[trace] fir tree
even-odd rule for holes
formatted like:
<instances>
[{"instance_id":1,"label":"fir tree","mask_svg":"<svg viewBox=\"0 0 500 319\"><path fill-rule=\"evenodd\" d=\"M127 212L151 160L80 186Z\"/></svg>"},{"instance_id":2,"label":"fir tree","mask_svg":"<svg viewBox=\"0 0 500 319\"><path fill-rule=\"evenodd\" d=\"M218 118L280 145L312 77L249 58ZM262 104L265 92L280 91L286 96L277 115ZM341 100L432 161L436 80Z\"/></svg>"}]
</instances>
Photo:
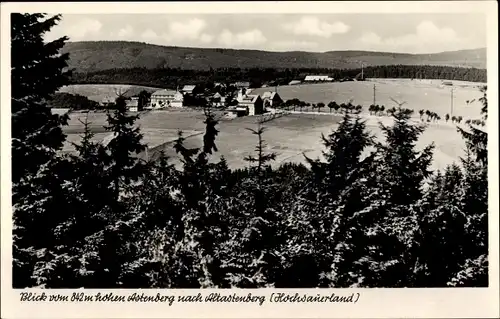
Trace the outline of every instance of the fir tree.
<instances>
[{"instance_id":1,"label":"fir tree","mask_svg":"<svg viewBox=\"0 0 500 319\"><path fill-rule=\"evenodd\" d=\"M486 131L482 128L476 127L469 124L467 129L457 127L457 129L461 134L465 140L468 148L470 148L478 162L487 167L487 144L488 136ZM487 88L483 87L480 92L483 92L483 97L479 100L483 104L481 111L483 118L483 120L487 121Z\"/></svg>"},{"instance_id":2,"label":"fir tree","mask_svg":"<svg viewBox=\"0 0 500 319\"><path fill-rule=\"evenodd\" d=\"M237 222L236 229L239 229L240 235L237 241L237 252L238 260L234 260L228 266L228 280L231 286L243 288L257 288L272 285L274 281L274 272L277 262L277 257L274 253L274 247L278 244L275 229L278 220L277 213L270 205L270 196L273 185L270 174L272 170L268 163L276 159L276 153L265 153L266 144L263 138L264 129L259 122L256 130L248 129L259 138L255 149L257 156L248 156L243 159L253 165L247 171L246 177L241 180L240 190L236 195L240 202L246 202L241 219Z\"/></svg>"},{"instance_id":3,"label":"fir tree","mask_svg":"<svg viewBox=\"0 0 500 319\"><path fill-rule=\"evenodd\" d=\"M54 93L67 82L67 75L64 71L68 55L58 53L68 38L64 37L51 42L44 42L43 37L59 20L60 16L47 17L43 14L23 14L13 13L11 17L11 112L12 134L12 197L14 226L13 231L13 287L30 287L38 284L34 274L35 264L43 255L40 249L53 246L57 241L57 236L54 232L56 226L65 219L69 208L65 199L69 190L63 186L72 174L72 168L67 161L58 157L57 152L62 148L65 137L60 126L67 122L67 116L58 116L52 114L47 102Z\"/></svg>"},{"instance_id":4,"label":"fir tree","mask_svg":"<svg viewBox=\"0 0 500 319\"><path fill-rule=\"evenodd\" d=\"M224 159L216 164L209 163L209 156L215 148L215 139L218 132L216 128L218 122L211 112L206 112L204 143L202 149L188 149L183 146L182 133L173 148L183 156L183 169L179 179L181 208L183 212L184 237L182 241L182 262L190 271L184 283L190 287L214 287L227 286L224 271L221 264L222 260L218 257L220 244L229 235L227 219L234 207L231 203L230 190L227 186L229 169Z\"/></svg>"},{"instance_id":5,"label":"fir tree","mask_svg":"<svg viewBox=\"0 0 500 319\"><path fill-rule=\"evenodd\" d=\"M143 175L143 165L136 156L145 150L146 146L142 142L142 135L138 127L134 127L134 123L138 119L139 115L128 115L125 98L120 95L116 100L116 107L113 113L108 113L106 130L112 132L112 138L109 142L106 147L111 158L109 170L114 182L114 199L118 202L120 195L130 183L138 180Z\"/></svg>"},{"instance_id":6,"label":"fir tree","mask_svg":"<svg viewBox=\"0 0 500 319\"><path fill-rule=\"evenodd\" d=\"M73 143L77 153L72 156L72 161L75 168L75 177L73 181L75 189L75 194L78 202L75 206L79 212L77 218L82 219L75 230L81 232L79 235L73 234L73 238L83 238L83 236L88 235L100 230L107 225L107 219L100 213L115 200L113 196L113 180L107 167L111 164L111 158L102 144L91 141L94 136L91 130L87 115L85 121L81 121L84 127L84 131L80 143Z\"/></svg>"},{"instance_id":7,"label":"fir tree","mask_svg":"<svg viewBox=\"0 0 500 319\"><path fill-rule=\"evenodd\" d=\"M464 244L462 250L465 257L460 264L459 268L448 283L451 286L479 286L484 287L488 285L488 154L487 145L488 137L487 132L469 125L469 133L464 129L458 129L466 141L467 157L462 160L463 168L462 197L462 210L467 222L465 226ZM483 96L480 100L483 106L481 111L484 119L487 119L487 97L486 88L482 88Z\"/></svg>"},{"instance_id":8,"label":"fir tree","mask_svg":"<svg viewBox=\"0 0 500 319\"><path fill-rule=\"evenodd\" d=\"M43 14L23 14L13 13L11 17L11 76L12 80L11 91L12 153L12 181L15 185L28 175L36 173L40 167L54 157L57 150L62 148L65 137L61 128L67 121L67 116L60 116L52 114L50 109L47 105L47 101L59 88L68 83L67 74L63 71L67 64L68 54L59 55L59 50L63 47L67 38L63 37L48 43L44 42L43 37L60 19L58 15L48 18ZM14 200L16 191L14 186Z\"/></svg>"},{"instance_id":9,"label":"fir tree","mask_svg":"<svg viewBox=\"0 0 500 319\"><path fill-rule=\"evenodd\" d=\"M344 109L344 117L336 131L332 132L328 137L322 137L326 150L323 154L326 162L308 160L316 181L314 191L317 197L310 197L314 205L318 205L322 211L314 214L315 224L320 225L319 236L315 250L320 252L317 257L322 274L322 286L347 286L351 284L353 279L349 274L356 273L354 261L358 258L355 254L363 250L364 243L359 238L359 233L353 225L360 225L355 213L368 205L367 201L370 197L370 183L374 154L365 155L368 149L373 143L373 138L366 130L365 124L359 116L359 111L353 116L350 109Z\"/></svg>"},{"instance_id":10,"label":"fir tree","mask_svg":"<svg viewBox=\"0 0 500 319\"><path fill-rule=\"evenodd\" d=\"M423 150L419 152L415 150L415 145L419 137L423 132L425 128L424 126L413 125L409 123L411 117L412 111L407 109L399 109L393 116L394 120L394 124L391 128L381 124L381 128L385 135L386 143L384 144L379 143L377 147L381 156L380 175L381 179L380 181L382 188L386 190L386 199L391 203L397 205L405 205L410 204L421 198L423 184L426 178L430 176L429 168L432 158L432 153L434 148L433 144L426 146Z\"/></svg>"},{"instance_id":11,"label":"fir tree","mask_svg":"<svg viewBox=\"0 0 500 319\"><path fill-rule=\"evenodd\" d=\"M413 240L419 228L419 218L424 182L430 174L428 170L432 156L432 145L427 147L421 152L415 151L415 143L424 128L409 123L412 111L399 108L393 116L394 120L393 126L389 127L381 125L382 130L386 136L386 144L377 143L377 157L372 170L375 178L369 179L370 183L368 199L369 205L354 214L359 225L363 225L363 231L356 234L357 247L353 264L357 265L351 277L352 285L370 287L407 287L413 285L417 253L417 246Z\"/></svg>"}]
</instances>

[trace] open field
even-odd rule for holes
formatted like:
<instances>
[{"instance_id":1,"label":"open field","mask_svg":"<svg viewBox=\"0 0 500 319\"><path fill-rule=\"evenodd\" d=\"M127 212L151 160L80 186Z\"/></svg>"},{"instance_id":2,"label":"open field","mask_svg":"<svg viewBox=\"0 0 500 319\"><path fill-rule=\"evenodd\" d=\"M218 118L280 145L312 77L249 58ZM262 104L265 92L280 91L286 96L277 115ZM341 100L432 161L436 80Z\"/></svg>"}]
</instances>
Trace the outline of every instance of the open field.
<instances>
[{"instance_id":1,"label":"open field","mask_svg":"<svg viewBox=\"0 0 500 319\"><path fill-rule=\"evenodd\" d=\"M326 135L336 128L340 118L337 114L291 114L265 123L266 130L264 137L268 146L268 151L277 152L276 165L287 162L304 162L304 154L312 158L320 157L323 147L320 137L322 133ZM145 143L149 145L148 157L156 157L160 150L164 150L167 156L172 157L172 162L179 164L179 159L173 148L173 142L177 137L177 130L182 129L186 138L185 145L190 148L202 146L204 127L203 121L204 117L203 112L167 111L144 112L138 122L143 131ZM247 128L257 128L257 117L244 117L231 120L222 120L218 126L220 132L215 143L219 150L211 159L215 161L223 155L231 167L241 167L248 164L242 159L249 154L253 154L257 139ZM428 127L417 144L420 149L433 142L436 146L433 164L433 168L443 168L447 165L459 161L459 157L463 155L464 142L456 131L455 125L441 121L443 123L429 123ZM69 134L68 140L75 142L79 141L82 127L77 118L83 119L86 115L82 113L72 113L69 127L64 130ZM102 129L106 117L104 113L91 113L88 120L93 123L92 128L97 134L95 139L102 139L110 135ZM390 125L391 118L365 115L368 128L377 138L382 138L379 122ZM71 145L67 145L65 151L71 151Z\"/></svg>"},{"instance_id":2,"label":"open field","mask_svg":"<svg viewBox=\"0 0 500 319\"><path fill-rule=\"evenodd\" d=\"M387 108L397 106L391 99L401 102L407 102L403 107L413 109L417 112L421 109L435 112L443 118L445 114L451 112L451 87L441 86L442 80L381 79L370 79L370 81L350 82L339 82L320 84L306 84L278 87L278 92L285 101L290 99L297 98L306 102L313 103L323 102L327 105L331 101L335 101L339 104L349 102L351 99L353 104L362 104L366 112L369 105L373 103L373 89L374 83L376 88L376 103ZM482 94L477 87L482 83L472 83L455 81L453 97L453 115L462 116L467 119L475 119L480 117L480 108L477 102L467 105L466 101L480 98ZM261 94L267 91L275 91L274 87L254 89L253 94ZM331 111L326 107L320 110L326 113Z\"/></svg>"},{"instance_id":3,"label":"open field","mask_svg":"<svg viewBox=\"0 0 500 319\"><path fill-rule=\"evenodd\" d=\"M390 125L391 118L368 115L368 105L373 102L373 85L376 85L376 103L388 107L396 106L391 98L401 101L407 101L404 107L416 110L425 109L438 113L442 117L450 111L451 97L451 87L444 87L441 80L380 79L371 79L368 81L301 85L279 87L278 91L284 100L298 98L311 103L328 102L334 100L338 103L347 102L352 99L354 104L360 104L364 106L363 116L366 117L369 130L378 138L382 138L379 122ZM267 130L264 137L268 145L268 150L278 153L275 165L286 162L304 162L304 154L313 158L320 156L323 149L320 137L322 133L328 135L335 128L341 116L334 114L327 114L331 111L326 107L321 110L321 114L292 114L264 123ZM176 163L180 163L172 145L177 136L178 130L183 130L187 147L198 147L202 146L204 127L204 116L202 112L186 108L177 110L148 111L142 113L137 123L141 127L144 137L144 141L148 146L148 153L140 156L156 157L161 149ZM231 167L241 167L248 164L242 158L253 153L258 139L246 128L256 128L257 117L243 117L230 120L222 120L219 125L219 134L216 142L219 150L212 159L216 160L223 154ZM457 161L463 154L464 143L454 124L441 121L437 123L428 123L428 127L417 144L420 149L433 142L436 146L433 167L440 168ZM468 106L466 101L481 98L481 93L478 88L481 84L454 81L453 115L460 115L467 119L480 118L480 108L477 102ZM112 96L118 91L128 91L147 89L143 87L118 85L76 85L69 87L77 93L96 99ZM106 113L92 112L87 116L96 140L102 140L110 137L103 127L106 123ZM83 127L79 120L83 120L87 115L83 113L71 113L69 125L63 129L68 135L69 142L79 142ZM257 94L274 89L269 87L253 90ZM67 142L64 151L70 151L74 148ZM418 119L418 112L413 115ZM310 108L303 111L314 111Z\"/></svg>"},{"instance_id":4,"label":"open field","mask_svg":"<svg viewBox=\"0 0 500 319\"><path fill-rule=\"evenodd\" d=\"M59 92L63 93L78 94L86 97L91 100L95 101L100 102L106 99L116 99L117 94L123 94L126 96L130 96L135 95L139 93L143 90L146 90L148 92L154 92L160 89L157 88L142 86L130 85L110 84L77 84L73 85L69 85L61 88Z\"/></svg>"},{"instance_id":5,"label":"open field","mask_svg":"<svg viewBox=\"0 0 500 319\"><path fill-rule=\"evenodd\" d=\"M202 112L191 112L181 111L177 112L163 111L156 111L154 112L142 112L140 118L136 123L141 129L144 143L151 149L168 142L176 139L178 135L178 130L182 130L186 138L204 132L204 126L203 122L205 118ZM95 135L93 141L101 141L110 136L109 132L105 130L107 116L105 112L74 112L69 114L70 118L67 125L62 130L69 136L65 145L63 151L70 152L74 150L72 143L78 143L80 142L84 127L82 122L88 121L90 129Z\"/></svg>"}]
</instances>

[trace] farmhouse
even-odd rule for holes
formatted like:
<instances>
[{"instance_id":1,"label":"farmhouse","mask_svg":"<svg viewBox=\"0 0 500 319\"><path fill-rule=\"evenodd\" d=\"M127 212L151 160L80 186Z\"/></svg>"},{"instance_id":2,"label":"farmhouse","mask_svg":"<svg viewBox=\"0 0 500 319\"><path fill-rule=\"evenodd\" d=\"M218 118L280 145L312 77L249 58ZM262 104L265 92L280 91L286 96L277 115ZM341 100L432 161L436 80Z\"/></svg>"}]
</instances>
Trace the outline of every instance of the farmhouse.
<instances>
[{"instance_id":1,"label":"farmhouse","mask_svg":"<svg viewBox=\"0 0 500 319\"><path fill-rule=\"evenodd\" d=\"M137 112L138 110L138 97L132 97L129 101L128 99L126 103L127 109L131 112Z\"/></svg>"},{"instance_id":2,"label":"farmhouse","mask_svg":"<svg viewBox=\"0 0 500 319\"><path fill-rule=\"evenodd\" d=\"M151 95L150 109L155 109L167 107L183 107L183 95L178 91L171 90L167 89L163 89L155 92Z\"/></svg>"},{"instance_id":3,"label":"farmhouse","mask_svg":"<svg viewBox=\"0 0 500 319\"><path fill-rule=\"evenodd\" d=\"M196 88L196 85L185 85L182 89L181 91L185 94L192 94L194 89Z\"/></svg>"},{"instance_id":4,"label":"farmhouse","mask_svg":"<svg viewBox=\"0 0 500 319\"><path fill-rule=\"evenodd\" d=\"M333 79L326 75L307 75L304 80L305 82L309 82L326 81L332 81Z\"/></svg>"},{"instance_id":5,"label":"farmhouse","mask_svg":"<svg viewBox=\"0 0 500 319\"><path fill-rule=\"evenodd\" d=\"M222 97L218 92L211 96L210 99L211 103L216 107L222 107L224 105L225 99L226 98Z\"/></svg>"},{"instance_id":6,"label":"farmhouse","mask_svg":"<svg viewBox=\"0 0 500 319\"><path fill-rule=\"evenodd\" d=\"M103 107L107 107L111 104L114 104L115 102L116 101L112 98L110 97L106 97L104 98L103 98L99 104L101 104L99 105Z\"/></svg>"},{"instance_id":7,"label":"farmhouse","mask_svg":"<svg viewBox=\"0 0 500 319\"><path fill-rule=\"evenodd\" d=\"M270 92L270 91L262 94L262 99L264 103L265 106L268 106L267 105L271 107L279 105L284 102L277 92Z\"/></svg>"},{"instance_id":8,"label":"farmhouse","mask_svg":"<svg viewBox=\"0 0 500 319\"><path fill-rule=\"evenodd\" d=\"M256 115L263 114L264 112L264 104L262 98L258 95L246 95L238 101L238 108L246 108L247 112L247 114L251 116Z\"/></svg>"}]
</instances>

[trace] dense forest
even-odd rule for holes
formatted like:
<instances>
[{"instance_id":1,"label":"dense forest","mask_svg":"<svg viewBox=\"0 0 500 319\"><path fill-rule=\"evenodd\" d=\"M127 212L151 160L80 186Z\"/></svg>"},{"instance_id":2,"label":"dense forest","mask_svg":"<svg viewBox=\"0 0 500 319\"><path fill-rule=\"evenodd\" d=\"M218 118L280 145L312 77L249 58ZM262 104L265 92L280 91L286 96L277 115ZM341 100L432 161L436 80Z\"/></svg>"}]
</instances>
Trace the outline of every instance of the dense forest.
<instances>
[{"instance_id":1,"label":"dense forest","mask_svg":"<svg viewBox=\"0 0 500 319\"><path fill-rule=\"evenodd\" d=\"M365 66L388 65L421 65L486 68L487 53L485 48L426 54L416 54L385 52L357 51L353 50L341 51L313 52L293 51L281 52L224 48L196 48L155 45L141 42L121 41L81 41L66 43L62 49L62 53L69 53L68 66L78 72L93 72L111 69L130 68L177 68L195 70L205 70L223 68L274 68L278 66L291 69L310 68L331 68L346 69L359 68L363 62Z\"/></svg>"},{"instance_id":2,"label":"dense forest","mask_svg":"<svg viewBox=\"0 0 500 319\"><path fill-rule=\"evenodd\" d=\"M74 84L128 84L171 88L175 88L179 85L192 84L199 84L209 82L224 82L249 81L252 88L259 87L264 84L273 85L286 85L293 80L303 80L307 74L319 74L328 75L337 80L348 78L360 77L362 69L321 69L317 68L301 69L281 69L269 68L263 69L259 68L247 69L232 68L212 69L208 71L173 68L159 68L155 69L139 68L132 68L128 69L113 69L84 73L73 73L69 81ZM387 65L367 67L363 69L363 77L392 78L431 79L456 80L479 82L486 82L486 70L482 69L421 65Z\"/></svg>"},{"instance_id":3,"label":"dense forest","mask_svg":"<svg viewBox=\"0 0 500 319\"><path fill-rule=\"evenodd\" d=\"M181 131L174 147L183 160L182 168L176 168L165 156L154 162L143 162L135 156L145 148L140 130L134 124L138 116L127 115L124 98L118 96L115 109L109 113L106 129L115 136L108 144L94 143L88 125L74 155L64 155L59 152L66 137L61 129L68 117L52 114L45 100L69 80L64 70L68 56L57 54L67 38L44 44L41 34L56 24L60 16L49 17L39 14L12 14L12 169L13 237L13 287L78 288L160 288L361 287L488 287L488 191L487 134L483 128L469 125L459 130L466 142L466 156L442 171L431 171L433 144L417 151L415 144L426 127L409 121L412 111L400 108L392 113L393 125L383 126L384 141L374 140L356 109L344 108L340 126L323 138L325 155L320 159L308 159L308 165L292 164L270 167L275 155L266 151L265 127L258 125L254 130L256 142L255 155L245 158L249 167L236 170L230 168L222 157L215 163L209 163L209 157L217 157L218 119L206 108L204 143L200 149L187 149ZM487 117L487 95L484 87L482 114Z\"/></svg>"}]
</instances>

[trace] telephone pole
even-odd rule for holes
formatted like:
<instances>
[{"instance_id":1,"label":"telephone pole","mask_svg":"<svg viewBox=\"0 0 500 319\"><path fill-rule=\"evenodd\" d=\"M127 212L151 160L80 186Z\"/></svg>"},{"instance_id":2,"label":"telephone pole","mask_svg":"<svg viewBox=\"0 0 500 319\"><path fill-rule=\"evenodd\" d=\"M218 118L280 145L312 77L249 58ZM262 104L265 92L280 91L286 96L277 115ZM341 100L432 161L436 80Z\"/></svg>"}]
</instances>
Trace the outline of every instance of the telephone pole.
<instances>
[{"instance_id":1,"label":"telephone pole","mask_svg":"<svg viewBox=\"0 0 500 319\"><path fill-rule=\"evenodd\" d=\"M450 116L453 116L453 106L454 98L453 94L454 92L454 88L451 88L451 109Z\"/></svg>"},{"instance_id":2,"label":"telephone pole","mask_svg":"<svg viewBox=\"0 0 500 319\"><path fill-rule=\"evenodd\" d=\"M376 86L374 83L373 88L373 105L376 105Z\"/></svg>"}]
</instances>

